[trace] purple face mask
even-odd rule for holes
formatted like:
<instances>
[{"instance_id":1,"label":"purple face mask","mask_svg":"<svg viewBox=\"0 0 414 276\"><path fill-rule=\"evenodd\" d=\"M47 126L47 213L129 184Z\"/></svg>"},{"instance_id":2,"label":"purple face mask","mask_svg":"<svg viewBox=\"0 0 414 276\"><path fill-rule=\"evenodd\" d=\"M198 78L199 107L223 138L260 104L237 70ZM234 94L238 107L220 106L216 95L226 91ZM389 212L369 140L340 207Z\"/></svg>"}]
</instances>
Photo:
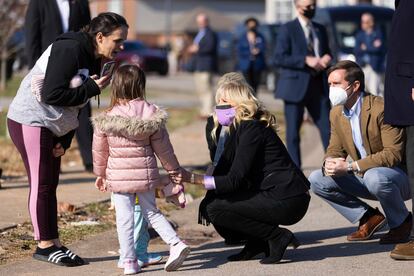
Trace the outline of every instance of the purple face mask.
<instances>
[{"instance_id":1,"label":"purple face mask","mask_svg":"<svg viewBox=\"0 0 414 276\"><path fill-rule=\"evenodd\" d=\"M218 121L222 126L228 126L233 123L234 117L235 119L236 112L235 108L230 105L217 105L215 110Z\"/></svg>"}]
</instances>

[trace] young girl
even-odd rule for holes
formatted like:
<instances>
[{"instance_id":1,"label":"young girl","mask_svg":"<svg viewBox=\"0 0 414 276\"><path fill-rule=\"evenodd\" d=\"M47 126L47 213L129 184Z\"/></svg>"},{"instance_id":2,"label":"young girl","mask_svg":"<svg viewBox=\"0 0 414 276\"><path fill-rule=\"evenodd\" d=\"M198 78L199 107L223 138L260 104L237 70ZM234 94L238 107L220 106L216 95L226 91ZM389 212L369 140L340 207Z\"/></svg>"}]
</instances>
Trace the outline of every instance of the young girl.
<instances>
[{"instance_id":1,"label":"young girl","mask_svg":"<svg viewBox=\"0 0 414 276\"><path fill-rule=\"evenodd\" d=\"M140 68L134 65L126 65L118 68L114 75L112 84L111 103L109 109L105 112L92 119L94 126L93 151L94 172L97 176L96 185L101 191L107 189L113 192L116 212L116 222L124 269L124 274L133 274L140 271L134 247L134 218L135 196L138 195L140 205L145 218L153 227L164 241L170 245L170 255L165 266L165 271L173 271L179 268L190 251L189 247L181 241L169 223L157 208L155 201L155 188L170 182L160 177L155 156L157 155L165 169L171 174L176 173L180 166L174 153L165 125L167 115L165 111L145 101L145 74Z\"/></svg>"}]
</instances>

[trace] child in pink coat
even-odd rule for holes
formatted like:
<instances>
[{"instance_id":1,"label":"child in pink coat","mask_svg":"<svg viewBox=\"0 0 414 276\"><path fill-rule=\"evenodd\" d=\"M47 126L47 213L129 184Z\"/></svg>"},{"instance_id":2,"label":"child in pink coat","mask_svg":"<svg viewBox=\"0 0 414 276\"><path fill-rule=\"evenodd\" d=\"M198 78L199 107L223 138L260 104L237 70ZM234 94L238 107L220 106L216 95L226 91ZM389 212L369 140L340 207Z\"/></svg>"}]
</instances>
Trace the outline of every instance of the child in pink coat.
<instances>
[{"instance_id":1,"label":"child in pink coat","mask_svg":"<svg viewBox=\"0 0 414 276\"><path fill-rule=\"evenodd\" d=\"M162 213L157 209L155 201L155 188L169 184L168 175L164 179L160 176L155 155L159 158L163 167L171 174L178 173L180 166L173 150L165 125L167 118L167 113L158 107L145 101L145 73L136 65L126 65L118 68L113 76L110 108L92 119L94 127L93 148L93 158L94 172L97 176L96 185L101 191L108 190L113 192L115 205L117 230L121 251L120 259L123 259L124 274L134 274L140 271L134 248L134 218L135 196L138 196L140 205L145 218L152 226L166 243L170 245L170 255L165 266L165 271L173 271L179 268L190 251L189 247L182 242ZM181 187L175 187L174 191L178 193L182 191Z\"/></svg>"}]
</instances>

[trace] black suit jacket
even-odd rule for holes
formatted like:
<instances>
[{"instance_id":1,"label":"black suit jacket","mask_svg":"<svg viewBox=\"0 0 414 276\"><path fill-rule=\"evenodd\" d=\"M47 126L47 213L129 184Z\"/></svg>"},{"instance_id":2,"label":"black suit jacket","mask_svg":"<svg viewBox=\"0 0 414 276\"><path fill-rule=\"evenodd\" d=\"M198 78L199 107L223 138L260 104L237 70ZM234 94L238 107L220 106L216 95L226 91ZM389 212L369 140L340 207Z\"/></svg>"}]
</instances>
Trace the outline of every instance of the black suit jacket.
<instances>
[{"instance_id":1,"label":"black suit jacket","mask_svg":"<svg viewBox=\"0 0 414 276\"><path fill-rule=\"evenodd\" d=\"M414 0L401 0L396 2L396 10L393 17L391 30L389 40L385 84L384 117L385 123L400 126L414 125L414 102L411 95L414 87L414 39L413 35L414 17Z\"/></svg>"},{"instance_id":2,"label":"black suit jacket","mask_svg":"<svg viewBox=\"0 0 414 276\"><path fill-rule=\"evenodd\" d=\"M284 145L274 130L266 126L258 120L253 120L249 121L242 121L235 130L232 126L230 132L225 144L225 148L213 174L216 186L215 193L220 194L233 193L249 191L255 192L263 190L276 189L279 195L277 199L284 199L305 193L309 188L310 184L304 175L296 166L291 159ZM206 128L206 136L212 160L216 150L216 144L210 135L214 125L211 116L208 120ZM219 137L220 126L217 131L217 137Z\"/></svg>"},{"instance_id":3,"label":"black suit jacket","mask_svg":"<svg viewBox=\"0 0 414 276\"><path fill-rule=\"evenodd\" d=\"M205 34L199 43L199 48L195 56L195 71L214 72L217 70L217 37L215 33L208 27Z\"/></svg>"},{"instance_id":4,"label":"black suit jacket","mask_svg":"<svg viewBox=\"0 0 414 276\"><path fill-rule=\"evenodd\" d=\"M59 35L63 33L63 29L60 12L56 0L31 0L29 3L26 15L25 24L26 46L26 51L29 67L32 68L37 60L46 49ZM69 31L79 31L83 26L88 25L91 19L90 17L89 0L70 0L70 6Z\"/></svg>"}]
</instances>

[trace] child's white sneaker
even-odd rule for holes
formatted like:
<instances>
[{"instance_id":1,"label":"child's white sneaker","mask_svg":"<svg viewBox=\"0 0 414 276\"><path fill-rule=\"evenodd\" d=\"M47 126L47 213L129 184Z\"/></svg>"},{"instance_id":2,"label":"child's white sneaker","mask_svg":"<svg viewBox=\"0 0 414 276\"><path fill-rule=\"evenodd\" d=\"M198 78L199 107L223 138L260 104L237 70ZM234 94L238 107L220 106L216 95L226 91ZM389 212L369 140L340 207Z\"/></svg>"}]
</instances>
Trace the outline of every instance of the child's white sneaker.
<instances>
[{"instance_id":1,"label":"child's white sneaker","mask_svg":"<svg viewBox=\"0 0 414 276\"><path fill-rule=\"evenodd\" d=\"M183 242L181 241L176 244L170 247L170 255L165 265L165 270L168 271L174 271L178 269L182 264L190 252L190 248Z\"/></svg>"},{"instance_id":2,"label":"child's white sneaker","mask_svg":"<svg viewBox=\"0 0 414 276\"><path fill-rule=\"evenodd\" d=\"M139 273L141 270L136 260L127 260L123 262L124 271L124 275L128 275L135 274Z\"/></svg>"}]
</instances>

